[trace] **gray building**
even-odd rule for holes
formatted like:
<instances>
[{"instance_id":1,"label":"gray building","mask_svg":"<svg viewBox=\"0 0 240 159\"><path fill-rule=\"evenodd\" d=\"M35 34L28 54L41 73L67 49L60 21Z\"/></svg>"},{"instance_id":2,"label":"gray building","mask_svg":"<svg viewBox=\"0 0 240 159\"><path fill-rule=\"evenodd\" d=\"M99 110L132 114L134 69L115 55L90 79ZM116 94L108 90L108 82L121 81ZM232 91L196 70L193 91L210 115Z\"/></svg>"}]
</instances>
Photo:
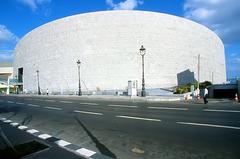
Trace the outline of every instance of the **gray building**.
<instances>
[{"instance_id":1,"label":"gray building","mask_svg":"<svg viewBox=\"0 0 240 159\"><path fill-rule=\"evenodd\" d=\"M222 42L214 32L203 26L192 21L179 17L171 15L159 13L143 11L106 11L81 14L59 19L43 25L33 30L23 37L18 43L14 52L14 74L23 79L23 89L29 91L36 92L38 84L37 75L36 71L39 70L39 82L43 93L47 88L52 92L74 92L78 90L78 83L77 60L81 60L81 81L83 91L124 90L126 89L129 80L137 80L140 87L141 81L141 57L139 54L139 50L142 44L146 48L145 63L145 68L146 88L160 88L171 87L191 82L195 82L198 78L198 55L200 55L200 82L205 80L212 81L213 78L215 83L222 83L226 81L226 76L224 47Z\"/></svg>"}]
</instances>

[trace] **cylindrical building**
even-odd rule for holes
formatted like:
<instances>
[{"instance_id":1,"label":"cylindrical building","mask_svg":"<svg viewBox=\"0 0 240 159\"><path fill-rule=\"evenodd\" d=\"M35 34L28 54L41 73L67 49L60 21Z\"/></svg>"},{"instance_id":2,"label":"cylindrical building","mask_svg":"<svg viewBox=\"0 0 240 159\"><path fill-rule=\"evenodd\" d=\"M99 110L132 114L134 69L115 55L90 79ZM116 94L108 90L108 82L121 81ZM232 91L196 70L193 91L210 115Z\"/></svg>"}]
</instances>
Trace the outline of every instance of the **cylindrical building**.
<instances>
[{"instance_id":1,"label":"cylindrical building","mask_svg":"<svg viewBox=\"0 0 240 159\"><path fill-rule=\"evenodd\" d=\"M213 83L221 83L226 81L226 76L224 47L222 42L216 34L207 28L201 25L186 19L170 15L159 13L143 11L130 11L123 10L119 11L107 11L97 12L75 15L50 22L35 29L22 38L17 45L14 54L14 74L23 79L23 90L36 92L38 87L37 70L39 70L39 81L42 91L48 89L52 92L74 92L78 90L78 73L77 60L81 60L81 82L83 91L108 90L125 90L129 80L137 80L140 87L141 81L141 58L139 51L142 44L146 49L145 62L145 78L146 88L158 88L171 87L191 82L195 82L198 78L198 71L200 81L213 81ZM198 56L200 56L200 69L198 69Z\"/></svg>"}]
</instances>

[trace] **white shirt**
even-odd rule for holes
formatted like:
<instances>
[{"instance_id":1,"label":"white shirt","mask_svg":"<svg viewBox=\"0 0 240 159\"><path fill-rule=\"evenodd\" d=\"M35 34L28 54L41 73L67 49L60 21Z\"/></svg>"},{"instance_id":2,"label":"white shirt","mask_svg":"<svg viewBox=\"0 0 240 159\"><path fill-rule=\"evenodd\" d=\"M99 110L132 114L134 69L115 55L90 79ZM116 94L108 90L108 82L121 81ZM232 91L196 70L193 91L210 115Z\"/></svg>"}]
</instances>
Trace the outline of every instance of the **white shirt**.
<instances>
[{"instance_id":1,"label":"white shirt","mask_svg":"<svg viewBox=\"0 0 240 159\"><path fill-rule=\"evenodd\" d=\"M204 91L204 95L205 97L208 93L208 91L205 87Z\"/></svg>"}]
</instances>

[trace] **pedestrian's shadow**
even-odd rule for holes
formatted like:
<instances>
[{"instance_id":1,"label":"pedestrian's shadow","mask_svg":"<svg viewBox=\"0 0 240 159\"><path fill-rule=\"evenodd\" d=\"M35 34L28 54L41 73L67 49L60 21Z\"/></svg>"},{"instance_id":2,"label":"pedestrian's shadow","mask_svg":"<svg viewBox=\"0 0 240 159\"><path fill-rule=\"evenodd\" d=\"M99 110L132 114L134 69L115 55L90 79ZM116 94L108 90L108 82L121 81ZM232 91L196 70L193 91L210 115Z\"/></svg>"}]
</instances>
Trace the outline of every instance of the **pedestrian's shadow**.
<instances>
[{"instance_id":1,"label":"pedestrian's shadow","mask_svg":"<svg viewBox=\"0 0 240 159\"><path fill-rule=\"evenodd\" d=\"M77 122L84 130L91 139L95 144L99 151L104 155L108 156L112 158L116 158L115 159L117 158L115 154L110 151L104 144L100 143L100 141L90 132L80 120L76 117L74 117Z\"/></svg>"}]
</instances>

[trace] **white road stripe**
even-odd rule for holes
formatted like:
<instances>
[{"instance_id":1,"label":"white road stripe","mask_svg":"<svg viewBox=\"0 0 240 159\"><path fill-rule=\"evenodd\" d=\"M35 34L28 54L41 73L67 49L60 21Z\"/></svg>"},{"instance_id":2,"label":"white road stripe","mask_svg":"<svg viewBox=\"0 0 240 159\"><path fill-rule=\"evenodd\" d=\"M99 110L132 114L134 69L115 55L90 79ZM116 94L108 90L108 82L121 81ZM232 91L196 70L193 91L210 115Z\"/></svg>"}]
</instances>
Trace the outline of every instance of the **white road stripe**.
<instances>
[{"instance_id":1,"label":"white road stripe","mask_svg":"<svg viewBox=\"0 0 240 159\"><path fill-rule=\"evenodd\" d=\"M97 115L104 115L102 113L90 112L86 111L74 110L73 112L86 114Z\"/></svg>"},{"instance_id":2,"label":"white road stripe","mask_svg":"<svg viewBox=\"0 0 240 159\"><path fill-rule=\"evenodd\" d=\"M1 118L0 120L3 121L7 120L5 119L7 118Z\"/></svg>"},{"instance_id":3,"label":"white road stripe","mask_svg":"<svg viewBox=\"0 0 240 159\"><path fill-rule=\"evenodd\" d=\"M68 142L63 140L59 140L55 142L56 144L62 147L64 147L71 144L71 143Z\"/></svg>"},{"instance_id":4,"label":"white road stripe","mask_svg":"<svg viewBox=\"0 0 240 159\"><path fill-rule=\"evenodd\" d=\"M16 102L16 104L20 105L24 105L25 103Z\"/></svg>"},{"instance_id":5,"label":"white road stripe","mask_svg":"<svg viewBox=\"0 0 240 159\"><path fill-rule=\"evenodd\" d=\"M52 107L45 107L43 108L49 109L58 110L62 110L62 108Z\"/></svg>"},{"instance_id":6,"label":"white road stripe","mask_svg":"<svg viewBox=\"0 0 240 159\"><path fill-rule=\"evenodd\" d=\"M10 125L14 126L14 127L19 125L19 123L17 123L13 122L15 123L10 123Z\"/></svg>"},{"instance_id":7,"label":"white road stripe","mask_svg":"<svg viewBox=\"0 0 240 159\"><path fill-rule=\"evenodd\" d=\"M40 138L45 140L46 139L52 137L51 135L46 134L42 134L38 136Z\"/></svg>"},{"instance_id":8,"label":"white road stripe","mask_svg":"<svg viewBox=\"0 0 240 159\"><path fill-rule=\"evenodd\" d=\"M72 103L74 102L68 101L59 101L62 103Z\"/></svg>"},{"instance_id":9,"label":"white road stripe","mask_svg":"<svg viewBox=\"0 0 240 159\"><path fill-rule=\"evenodd\" d=\"M23 130L29 128L26 126L19 126L18 129Z\"/></svg>"},{"instance_id":10,"label":"white road stripe","mask_svg":"<svg viewBox=\"0 0 240 159\"><path fill-rule=\"evenodd\" d=\"M81 103L79 104L86 105L98 105L100 104L94 103Z\"/></svg>"},{"instance_id":11,"label":"white road stripe","mask_svg":"<svg viewBox=\"0 0 240 159\"><path fill-rule=\"evenodd\" d=\"M124 105L115 105L111 104L107 106L112 107L118 107L131 108L137 108L138 106Z\"/></svg>"},{"instance_id":12,"label":"white road stripe","mask_svg":"<svg viewBox=\"0 0 240 159\"><path fill-rule=\"evenodd\" d=\"M117 116L115 117L122 118L132 119L139 120L152 121L156 121L160 122L162 120L158 119L146 118L139 117L127 116Z\"/></svg>"},{"instance_id":13,"label":"white road stripe","mask_svg":"<svg viewBox=\"0 0 240 159\"><path fill-rule=\"evenodd\" d=\"M39 105L31 104L27 104L28 106L35 107L41 107Z\"/></svg>"},{"instance_id":14,"label":"white road stripe","mask_svg":"<svg viewBox=\"0 0 240 159\"><path fill-rule=\"evenodd\" d=\"M25 131L31 134L33 134L39 132L39 131L35 129L32 129Z\"/></svg>"},{"instance_id":15,"label":"white road stripe","mask_svg":"<svg viewBox=\"0 0 240 159\"><path fill-rule=\"evenodd\" d=\"M95 154L96 154L96 152L83 148L76 150L76 152L87 157L89 157Z\"/></svg>"},{"instance_id":16,"label":"white road stripe","mask_svg":"<svg viewBox=\"0 0 240 159\"><path fill-rule=\"evenodd\" d=\"M175 108L171 107L173 108L169 107L147 107L150 109L158 109L171 110L180 110L185 111L189 109L187 108L179 108L173 107Z\"/></svg>"},{"instance_id":17,"label":"white road stripe","mask_svg":"<svg viewBox=\"0 0 240 159\"><path fill-rule=\"evenodd\" d=\"M175 123L186 125L201 126L210 127L223 128L232 129L236 129L240 130L240 127L226 126L222 125L208 124L197 123L185 122L177 122Z\"/></svg>"},{"instance_id":18,"label":"white road stripe","mask_svg":"<svg viewBox=\"0 0 240 159\"><path fill-rule=\"evenodd\" d=\"M7 103L15 103L12 101L7 101Z\"/></svg>"},{"instance_id":19,"label":"white road stripe","mask_svg":"<svg viewBox=\"0 0 240 159\"><path fill-rule=\"evenodd\" d=\"M202 111L215 112L221 112L234 113L240 113L240 111L238 110L225 110L211 109L205 109Z\"/></svg>"},{"instance_id":20,"label":"white road stripe","mask_svg":"<svg viewBox=\"0 0 240 159\"><path fill-rule=\"evenodd\" d=\"M55 100L44 100L50 102L55 102Z\"/></svg>"},{"instance_id":21,"label":"white road stripe","mask_svg":"<svg viewBox=\"0 0 240 159\"><path fill-rule=\"evenodd\" d=\"M2 122L8 123L11 123L13 121L9 120L6 120Z\"/></svg>"}]
</instances>

